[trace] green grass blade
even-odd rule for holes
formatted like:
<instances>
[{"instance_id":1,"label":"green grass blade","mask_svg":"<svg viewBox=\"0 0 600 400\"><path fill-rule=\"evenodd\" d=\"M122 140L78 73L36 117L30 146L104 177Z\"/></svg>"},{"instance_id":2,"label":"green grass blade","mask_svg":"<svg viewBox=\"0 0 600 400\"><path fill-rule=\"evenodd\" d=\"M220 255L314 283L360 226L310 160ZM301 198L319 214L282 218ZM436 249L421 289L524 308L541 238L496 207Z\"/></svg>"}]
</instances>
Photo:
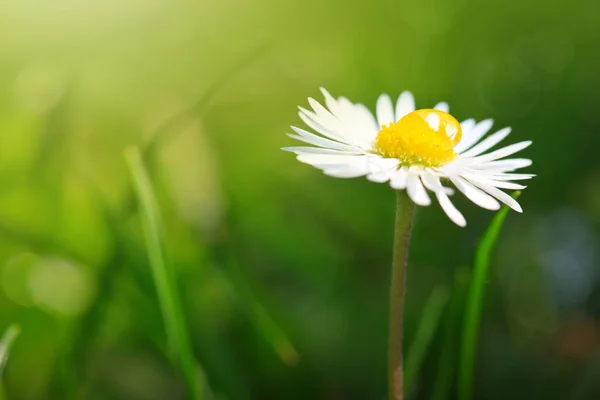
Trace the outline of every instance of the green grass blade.
<instances>
[{"instance_id":1,"label":"green grass blade","mask_svg":"<svg viewBox=\"0 0 600 400\"><path fill-rule=\"evenodd\" d=\"M435 335L443 312L447 304L449 296L449 290L445 285L441 285L434 288L423 310L423 315L419 324L415 338L408 352L404 367L405 381L404 383L406 396L409 398L415 386L417 375L425 358L428 349Z\"/></svg>"},{"instance_id":2,"label":"green grass blade","mask_svg":"<svg viewBox=\"0 0 600 400\"><path fill-rule=\"evenodd\" d=\"M156 129L146 147L141 150L145 160L154 156L154 152L162 146L167 139L173 140L177 133L181 133L180 127L194 115L199 113L205 109L209 102L213 99L220 89L225 86L245 68L265 53L268 48L265 44L254 49L223 72L207 89L198 100L181 112L174 115Z\"/></svg>"},{"instance_id":3,"label":"green grass blade","mask_svg":"<svg viewBox=\"0 0 600 400\"><path fill-rule=\"evenodd\" d=\"M445 314L444 320L444 331L440 358L438 363L435 380L431 397L431 400L446 400L450 398L456 371L458 352L456 344L459 340L460 328L468 284L470 270L465 266L456 269L452 291L452 293L448 308Z\"/></svg>"},{"instance_id":4,"label":"green grass blade","mask_svg":"<svg viewBox=\"0 0 600 400\"><path fill-rule=\"evenodd\" d=\"M509 209L507 206L504 206L494 217L490 225L483 235L480 243L476 251L474 270L470 284L463 324L461 346L461 354L459 367L458 388L458 400L471 400L472 396L475 367L476 350L478 343L478 337L484 300L486 285L490 262L491 254ZM512 196L516 198L521 193L517 192Z\"/></svg>"},{"instance_id":5,"label":"green grass blade","mask_svg":"<svg viewBox=\"0 0 600 400\"><path fill-rule=\"evenodd\" d=\"M6 331L0 340L0 374L4 370L13 345L15 341L20 334L21 330L20 326L16 324L12 324Z\"/></svg>"},{"instance_id":6,"label":"green grass blade","mask_svg":"<svg viewBox=\"0 0 600 400\"><path fill-rule=\"evenodd\" d=\"M235 261L231 261L227 263L227 277L231 282L235 290L239 305L256 329L273 348L284 364L292 366L297 364L300 358L298 353L291 341L282 328L271 315L267 309L257 297L245 278L239 271L239 267Z\"/></svg>"},{"instance_id":7,"label":"green grass blade","mask_svg":"<svg viewBox=\"0 0 600 400\"><path fill-rule=\"evenodd\" d=\"M256 299L250 291L243 293L245 301L243 304L251 321L262 335L266 341L270 343L277 354L286 365L296 365L299 360L299 355L291 342L283 330L270 315L263 305Z\"/></svg>"},{"instance_id":8,"label":"green grass blade","mask_svg":"<svg viewBox=\"0 0 600 400\"><path fill-rule=\"evenodd\" d=\"M169 347L173 358L180 368L188 390L190 399L197 400L202 399L204 387L201 370L193 355L193 351L178 292L173 274L165 259L163 251L162 230L158 209L149 176L143 164L139 149L133 147L124 152L128 163L141 210L142 229L144 233L149 260L165 325Z\"/></svg>"},{"instance_id":9,"label":"green grass blade","mask_svg":"<svg viewBox=\"0 0 600 400\"><path fill-rule=\"evenodd\" d=\"M13 345L15 341L20 334L21 330L20 326L17 324L13 324L7 329L0 340L0 374L2 374L6 365ZM5 400L7 397L5 391L4 385L4 381L0 378L0 400Z\"/></svg>"}]
</instances>

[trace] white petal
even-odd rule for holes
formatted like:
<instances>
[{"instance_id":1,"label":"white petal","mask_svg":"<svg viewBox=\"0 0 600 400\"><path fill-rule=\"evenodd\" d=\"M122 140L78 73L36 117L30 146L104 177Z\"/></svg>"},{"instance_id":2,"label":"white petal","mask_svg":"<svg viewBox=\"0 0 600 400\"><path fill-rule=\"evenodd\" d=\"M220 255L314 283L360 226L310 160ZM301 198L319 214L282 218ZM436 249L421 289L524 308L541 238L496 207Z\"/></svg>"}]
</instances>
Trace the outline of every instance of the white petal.
<instances>
[{"instance_id":1,"label":"white petal","mask_svg":"<svg viewBox=\"0 0 600 400\"><path fill-rule=\"evenodd\" d=\"M454 150L459 154L468 149L481 139L491 128L493 124L493 119L487 119L478 123L471 129L465 130L463 127L463 133L461 141L455 146Z\"/></svg>"},{"instance_id":2,"label":"white petal","mask_svg":"<svg viewBox=\"0 0 600 400\"><path fill-rule=\"evenodd\" d=\"M382 183L390 180L393 175L397 170L399 164L399 160L390 158L383 158L379 156L369 156L367 163L367 167L370 175L367 175L367 179L374 182Z\"/></svg>"},{"instance_id":3,"label":"white petal","mask_svg":"<svg viewBox=\"0 0 600 400\"><path fill-rule=\"evenodd\" d=\"M500 204L492 197L482 191L468 182L459 177L451 177L450 179L459 190L468 198L474 203L479 206L486 209L493 210L497 210L500 208Z\"/></svg>"},{"instance_id":4,"label":"white petal","mask_svg":"<svg viewBox=\"0 0 600 400\"><path fill-rule=\"evenodd\" d=\"M359 129L346 117L346 123L342 123L338 118L312 98L309 98L308 100L314 111L315 112L299 107L301 119L310 127L316 131L334 140L345 143L358 146L364 146L366 142L365 138L372 132L364 132ZM358 113L352 104L352 111L344 111L346 115L352 118L357 118ZM370 149L370 142L366 144Z\"/></svg>"},{"instance_id":5,"label":"white petal","mask_svg":"<svg viewBox=\"0 0 600 400\"><path fill-rule=\"evenodd\" d=\"M395 109L395 122L399 121L403 117L409 113L415 111L415 102L412 93L408 91L403 91L400 95L397 101Z\"/></svg>"},{"instance_id":6,"label":"white petal","mask_svg":"<svg viewBox=\"0 0 600 400\"><path fill-rule=\"evenodd\" d=\"M476 126L476 122L473 118L462 121L461 123L460 123L463 135L469 135L471 130Z\"/></svg>"},{"instance_id":7,"label":"white petal","mask_svg":"<svg viewBox=\"0 0 600 400\"><path fill-rule=\"evenodd\" d=\"M466 173L462 175L462 176L470 181L474 183L492 186L499 188L505 189L516 190L521 190L526 188L526 186L521 185L507 181L495 180L486 176L481 174Z\"/></svg>"},{"instance_id":8,"label":"white petal","mask_svg":"<svg viewBox=\"0 0 600 400\"><path fill-rule=\"evenodd\" d=\"M488 150L500 142L510 134L511 128L507 127L498 131L491 135L481 142L467 151L461 154L462 157L472 157L477 156L484 152Z\"/></svg>"},{"instance_id":9,"label":"white petal","mask_svg":"<svg viewBox=\"0 0 600 400\"><path fill-rule=\"evenodd\" d=\"M340 119L340 118L343 113L343 108L324 87L319 88L324 96L327 107L333 115Z\"/></svg>"},{"instance_id":10,"label":"white petal","mask_svg":"<svg viewBox=\"0 0 600 400\"><path fill-rule=\"evenodd\" d=\"M343 178L354 178L363 176L367 174L366 169L355 167L357 166L346 166L344 167L324 170L325 174L332 177Z\"/></svg>"},{"instance_id":11,"label":"white petal","mask_svg":"<svg viewBox=\"0 0 600 400\"><path fill-rule=\"evenodd\" d=\"M402 167L393 174L390 180L390 185L393 189L400 190L405 189L407 185L408 173L408 168L406 167Z\"/></svg>"},{"instance_id":12,"label":"white petal","mask_svg":"<svg viewBox=\"0 0 600 400\"><path fill-rule=\"evenodd\" d=\"M339 150L348 150L354 148L354 146L324 138L309 132L293 126L291 127L298 135L287 134L291 137L295 139L300 140L313 145L325 148L329 148Z\"/></svg>"},{"instance_id":13,"label":"white petal","mask_svg":"<svg viewBox=\"0 0 600 400\"><path fill-rule=\"evenodd\" d=\"M446 214L455 224L461 227L466 226L466 221L463 215L456 208L445 193L440 191L435 193L439 203Z\"/></svg>"},{"instance_id":14,"label":"white petal","mask_svg":"<svg viewBox=\"0 0 600 400\"><path fill-rule=\"evenodd\" d=\"M409 171L407 181L407 192L409 196L417 205L426 206L430 205L431 201L421 181L417 172Z\"/></svg>"},{"instance_id":15,"label":"white petal","mask_svg":"<svg viewBox=\"0 0 600 400\"><path fill-rule=\"evenodd\" d=\"M520 159L508 159L497 161L493 161L477 165L477 169L487 171L499 173L505 172L527 167L532 165L532 160L528 159L518 158Z\"/></svg>"},{"instance_id":16,"label":"white petal","mask_svg":"<svg viewBox=\"0 0 600 400\"><path fill-rule=\"evenodd\" d=\"M483 185L476 182L472 183L489 194L493 196L514 210L518 212L522 213L522 209L517 201L509 195L498 189L490 185Z\"/></svg>"},{"instance_id":17,"label":"white petal","mask_svg":"<svg viewBox=\"0 0 600 400\"><path fill-rule=\"evenodd\" d=\"M438 193L436 192L442 191L449 195L453 194L454 191L450 188L445 187L442 185L439 177L426 170L421 173L421 179L426 188L433 192Z\"/></svg>"},{"instance_id":18,"label":"white petal","mask_svg":"<svg viewBox=\"0 0 600 400\"><path fill-rule=\"evenodd\" d=\"M385 125L389 125L390 123L395 122L392 102L390 96L386 94L381 94L377 100L376 109L377 119L379 127L381 127Z\"/></svg>"},{"instance_id":19,"label":"white petal","mask_svg":"<svg viewBox=\"0 0 600 400\"><path fill-rule=\"evenodd\" d=\"M324 154L345 155L362 155L365 153L359 152L342 151L336 150L316 147L300 146L296 146L292 147L285 147L281 150L297 153L295 154Z\"/></svg>"},{"instance_id":20,"label":"white petal","mask_svg":"<svg viewBox=\"0 0 600 400\"><path fill-rule=\"evenodd\" d=\"M392 175L392 171L379 171L381 172L371 173L367 175L367 179L370 181L378 183L383 183L389 181Z\"/></svg>"},{"instance_id":21,"label":"white petal","mask_svg":"<svg viewBox=\"0 0 600 400\"><path fill-rule=\"evenodd\" d=\"M353 105L353 109L351 121L356 132L356 143L366 149L371 149L374 140L381 128L377 125L376 119L368 108L362 104L357 103Z\"/></svg>"},{"instance_id":22,"label":"white petal","mask_svg":"<svg viewBox=\"0 0 600 400\"><path fill-rule=\"evenodd\" d=\"M347 115L350 122L360 127L362 130L369 131L379 132L380 128L377 123L376 119L368 108L362 104L358 103L353 103L344 97L338 98L338 103L343 110Z\"/></svg>"},{"instance_id":23,"label":"white petal","mask_svg":"<svg viewBox=\"0 0 600 400\"><path fill-rule=\"evenodd\" d=\"M449 111L449 107L448 103L444 102L438 102L434 107L434 109L448 113Z\"/></svg>"},{"instance_id":24,"label":"white petal","mask_svg":"<svg viewBox=\"0 0 600 400\"><path fill-rule=\"evenodd\" d=\"M368 163L370 172L392 171L392 172L396 171L399 164L399 160L394 158L384 158L380 156L376 155L369 155L368 159Z\"/></svg>"},{"instance_id":25,"label":"white petal","mask_svg":"<svg viewBox=\"0 0 600 400\"><path fill-rule=\"evenodd\" d=\"M436 168L436 171L440 172L444 176L449 176L460 175L471 167L475 162L473 158L461 158L459 157L452 161L442 167Z\"/></svg>"},{"instance_id":26,"label":"white petal","mask_svg":"<svg viewBox=\"0 0 600 400\"><path fill-rule=\"evenodd\" d=\"M375 134L379 132L380 129L374 116L369 109L364 105L359 103L355 103L354 108L356 117L354 122L356 122L359 126L367 131L374 131Z\"/></svg>"},{"instance_id":27,"label":"white petal","mask_svg":"<svg viewBox=\"0 0 600 400\"><path fill-rule=\"evenodd\" d=\"M352 137L350 130L340 122L340 120L313 98L308 98L308 101L314 111L313 116L313 120L333 133L345 142L350 142ZM306 114L307 110L300 108ZM308 113L307 116L311 116Z\"/></svg>"},{"instance_id":28,"label":"white petal","mask_svg":"<svg viewBox=\"0 0 600 400\"><path fill-rule=\"evenodd\" d=\"M357 157L348 157L340 163L322 164L321 167L326 175L341 178L351 178L363 176L369 174L368 161L368 157L364 156L359 156Z\"/></svg>"},{"instance_id":29,"label":"white petal","mask_svg":"<svg viewBox=\"0 0 600 400\"><path fill-rule=\"evenodd\" d=\"M396 171L396 169L390 169L383 171L371 172L368 176L367 174L367 179L373 182L381 183L389 181L392 177Z\"/></svg>"},{"instance_id":30,"label":"white petal","mask_svg":"<svg viewBox=\"0 0 600 400\"><path fill-rule=\"evenodd\" d=\"M335 116L343 127L344 136L348 141L357 146L367 149L371 147L372 141L379 130L377 123L371 112L363 104L354 104L345 98L341 97L337 100L332 97L324 88L320 88L323 94L327 105L332 114Z\"/></svg>"},{"instance_id":31,"label":"white petal","mask_svg":"<svg viewBox=\"0 0 600 400\"><path fill-rule=\"evenodd\" d=\"M491 180L490 179L489 184L493 186L501 189L514 190L522 190L526 188L527 186L522 185L507 181L503 181Z\"/></svg>"},{"instance_id":32,"label":"white petal","mask_svg":"<svg viewBox=\"0 0 600 400\"><path fill-rule=\"evenodd\" d=\"M503 173L495 174L495 173L490 175L486 175L495 180L504 180L508 181L517 180L525 180L530 179L536 176L535 174L511 174ZM487 171L484 172L487 173Z\"/></svg>"},{"instance_id":33,"label":"white petal","mask_svg":"<svg viewBox=\"0 0 600 400\"><path fill-rule=\"evenodd\" d=\"M485 163L503 158L504 157L511 155L519 151L524 149L532 144L532 141L524 141L522 142L516 143L505 147L484 155L476 157L475 159L477 163Z\"/></svg>"},{"instance_id":34,"label":"white petal","mask_svg":"<svg viewBox=\"0 0 600 400\"><path fill-rule=\"evenodd\" d=\"M315 131L327 137L336 141L343 142L350 144L344 137L340 135L336 132L322 125L321 123L317 122L317 116L312 112L301 107L299 107L300 111L298 115L302 120L305 124Z\"/></svg>"},{"instance_id":35,"label":"white petal","mask_svg":"<svg viewBox=\"0 0 600 400\"><path fill-rule=\"evenodd\" d=\"M321 124L326 127L334 131L339 131L342 127L340 122L329 110L322 106L319 102L312 98L308 98L308 101L315 113L319 119Z\"/></svg>"},{"instance_id":36,"label":"white petal","mask_svg":"<svg viewBox=\"0 0 600 400\"><path fill-rule=\"evenodd\" d=\"M296 156L297 160L314 166L318 168L325 168L330 167L333 165L338 166L342 166L355 163L361 160L366 163L366 156L358 155L345 155L323 154L315 154L303 153Z\"/></svg>"}]
</instances>

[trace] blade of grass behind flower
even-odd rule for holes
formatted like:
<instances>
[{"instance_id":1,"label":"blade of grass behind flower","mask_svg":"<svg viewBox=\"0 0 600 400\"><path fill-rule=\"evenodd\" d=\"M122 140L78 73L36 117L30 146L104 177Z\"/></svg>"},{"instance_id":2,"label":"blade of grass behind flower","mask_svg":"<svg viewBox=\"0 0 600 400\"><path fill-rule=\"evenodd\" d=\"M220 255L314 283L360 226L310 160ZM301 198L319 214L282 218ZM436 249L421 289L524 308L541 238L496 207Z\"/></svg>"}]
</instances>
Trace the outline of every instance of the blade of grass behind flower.
<instances>
[{"instance_id":1,"label":"blade of grass behind flower","mask_svg":"<svg viewBox=\"0 0 600 400\"><path fill-rule=\"evenodd\" d=\"M163 252L162 232L158 209L149 177L143 163L139 149L131 148L126 151L125 155L129 166L140 207L142 226L146 242L148 256L164 321L169 347L176 363L180 368L188 390L189 398L195 400L202 399L206 390L202 370L194 357L188 330L181 307L181 303L175 280L171 270L166 262Z\"/></svg>"},{"instance_id":2,"label":"blade of grass behind flower","mask_svg":"<svg viewBox=\"0 0 600 400\"><path fill-rule=\"evenodd\" d=\"M491 223L483 235L481 241L476 249L474 270L470 284L463 324L461 346L461 354L459 366L458 389L458 400L471 400L473 391L476 351L478 343L478 337L484 301L486 285L490 262L491 254L509 209L506 205L494 216ZM516 192L512 197L517 198L520 192Z\"/></svg>"},{"instance_id":3,"label":"blade of grass behind flower","mask_svg":"<svg viewBox=\"0 0 600 400\"><path fill-rule=\"evenodd\" d=\"M20 326L17 324L13 324L7 329L0 340L0 374L2 374L7 362L14 343L17 338L20 334L21 330ZM0 379L0 400L6 399L6 395L4 387L4 383L3 379Z\"/></svg>"},{"instance_id":4,"label":"blade of grass behind flower","mask_svg":"<svg viewBox=\"0 0 600 400\"><path fill-rule=\"evenodd\" d=\"M437 330L443 311L447 304L449 296L448 286L441 285L434 288L423 310L423 314L416 333L415 339L410 348L407 355L405 365L405 393L409 398L415 386L417 375L426 356L428 350Z\"/></svg>"},{"instance_id":5,"label":"blade of grass behind flower","mask_svg":"<svg viewBox=\"0 0 600 400\"><path fill-rule=\"evenodd\" d=\"M263 337L273 348L282 361L287 365L294 365L298 363L299 359L299 355L291 341L286 334L283 329L270 314L267 309L257 297L245 278L239 270L238 264L235 260L231 259L226 263L226 273L231 282L234 287L236 295L238 299L237 303L258 331Z\"/></svg>"},{"instance_id":6,"label":"blade of grass behind flower","mask_svg":"<svg viewBox=\"0 0 600 400\"><path fill-rule=\"evenodd\" d=\"M449 301L448 310L444 319L444 331L442 341L441 353L437 368L436 375L431 396L431 400L446 400L450 398L456 370L458 352L457 345L459 339L462 316L469 276L469 269L465 266L457 269L455 274L451 297Z\"/></svg>"},{"instance_id":7,"label":"blade of grass behind flower","mask_svg":"<svg viewBox=\"0 0 600 400\"><path fill-rule=\"evenodd\" d=\"M269 46L263 44L254 49L226 70L210 85L199 99L181 112L174 115L156 129L151 140L142 150L142 154L145 160L152 159L156 150L160 148L167 139L172 140L174 136L182 131L177 129L194 115L200 113L214 97L217 92L229 82L246 67L256 60L259 56L263 55Z\"/></svg>"},{"instance_id":8,"label":"blade of grass behind flower","mask_svg":"<svg viewBox=\"0 0 600 400\"><path fill-rule=\"evenodd\" d=\"M13 345L15 341L20 334L21 329L19 325L13 324L6 330L0 341L0 374L4 370Z\"/></svg>"}]
</instances>

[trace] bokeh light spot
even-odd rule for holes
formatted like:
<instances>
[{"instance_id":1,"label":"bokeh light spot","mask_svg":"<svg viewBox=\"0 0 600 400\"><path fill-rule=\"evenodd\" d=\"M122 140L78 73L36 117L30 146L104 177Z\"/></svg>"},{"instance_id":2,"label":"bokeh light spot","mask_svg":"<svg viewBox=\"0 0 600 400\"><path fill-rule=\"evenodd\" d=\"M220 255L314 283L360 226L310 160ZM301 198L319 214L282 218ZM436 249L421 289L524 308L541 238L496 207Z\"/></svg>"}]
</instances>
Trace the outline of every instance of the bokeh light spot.
<instances>
[{"instance_id":1,"label":"bokeh light spot","mask_svg":"<svg viewBox=\"0 0 600 400\"><path fill-rule=\"evenodd\" d=\"M2 285L5 293L10 300L22 306L33 306L34 304L29 287L29 278L31 270L39 261L39 257L31 253L22 253L10 259L5 266L2 273Z\"/></svg>"},{"instance_id":2,"label":"bokeh light spot","mask_svg":"<svg viewBox=\"0 0 600 400\"><path fill-rule=\"evenodd\" d=\"M69 261L57 258L47 258L39 261L32 270L29 279L29 285L33 299L39 307L52 313L67 317L77 316L84 312L88 307L95 294L95 282L88 272L80 266Z\"/></svg>"}]
</instances>

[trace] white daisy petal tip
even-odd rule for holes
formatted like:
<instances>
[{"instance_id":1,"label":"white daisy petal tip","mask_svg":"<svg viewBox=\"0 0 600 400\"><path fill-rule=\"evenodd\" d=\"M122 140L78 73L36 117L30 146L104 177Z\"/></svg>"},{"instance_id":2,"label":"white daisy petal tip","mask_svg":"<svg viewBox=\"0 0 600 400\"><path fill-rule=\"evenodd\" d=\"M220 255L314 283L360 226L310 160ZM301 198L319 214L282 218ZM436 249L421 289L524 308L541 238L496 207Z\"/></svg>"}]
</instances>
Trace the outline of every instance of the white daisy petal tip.
<instances>
[{"instance_id":1,"label":"white daisy petal tip","mask_svg":"<svg viewBox=\"0 0 600 400\"><path fill-rule=\"evenodd\" d=\"M308 101L308 102L311 107L317 115L322 114L320 115L329 113L329 111L315 99L309 96Z\"/></svg>"},{"instance_id":2,"label":"white daisy petal tip","mask_svg":"<svg viewBox=\"0 0 600 400\"><path fill-rule=\"evenodd\" d=\"M482 127L486 127L488 130L492 127L494 123L494 119L492 118L488 118L486 119L481 121L479 124L481 124ZM489 128L487 128L488 127L489 125Z\"/></svg>"},{"instance_id":3,"label":"white daisy petal tip","mask_svg":"<svg viewBox=\"0 0 600 400\"><path fill-rule=\"evenodd\" d=\"M479 207L496 211L504 204L518 212L524 212L517 201L502 190L524 190L526 186L514 182L534 178L534 174L522 174L515 171L532 165L532 160L524 158L506 158L532 145L532 141L522 141L490 151L511 133L511 127L506 127L489 134L494 122L491 118L477 122L473 119L466 119L460 123L449 114L449 105L445 102L439 102L431 109L416 110L414 98L411 92L405 91L401 93L394 104L388 94L381 94L376 101L374 113L362 104L354 103L344 97L335 98L323 87L319 87L325 101L320 103L313 98L308 98L309 108L299 107L298 117L308 126L308 130L292 126L293 134L286 135L305 144L298 146L282 147L284 151L295 153L298 160L321 170L325 175L338 178L350 178L363 177L371 182L386 183L394 190L405 190L410 199L419 206L431 205L433 194L450 220L459 226L466 226L466 219L456 208L450 198L455 192L454 187ZM445 180L452 181L453 189L442 184ZM446 135L447 139L440 140L440 134ZM462 138L456 135L462 128ZM410 118L403 118L410 113Z\"/></svg>"},{"instance_id":4,"label":"white daisy petal tip","mask_svg":"<svg viewBox=\"0 0 600 400\"><path fill-rule=\"evenodd\" d=\"M400 120L403 117L409 113L415 111L416 107L415 106L415 102L413 94L409 91L405 89L399 96L396 103L395 112L395 117L396 121Z\"/></svg>"},{"instance_id":5,"label":"white daisy petal tip","mask_svg":"<svg viewBox=\"0 0 600 400\"><path fill-rule=\"evenodd\" d=\"M319 89L322 94L325 98L332 98L333 100L333 97L327 89L323 87L319 87Z\"/></svg>"},{"instance_id":6,"label":"white daisy petal tip","mask_svg":"<svg viewBox=\"0 0 600 400\"><path fill-rule=\"evenodd\" d=\"M434 109L448 113L449 113L449 106L447 102L440 102L434 106Z\"/></svg>"},{"instance_id":7,"label":"white daisy petal tip","mask_svg":"<svg viewBox=\"0 0 600 400\"><path fill-rule=\"evenodd\" d=\"M505 202L503 201L504 204L514 211L518 213L522 214L523 212L522 206L511 196L507 194L506 195L507 197L513 200L509 202Z\"/></svg>"},{"instance_id":8,"label":"white daisy petal tip","mask_svg":"<svg viewBox=\"0 0 600 400\"><path fill-rule=\"evenodd\" d=\"M388 94L383 94L379 96L376 104L376 108L377 122L380 127L387 125L391 123L395 122L395 118L394 113L393 106L391 98Z\"/></svg>"},{"instance_id":9,"label":"white daisy petal tip","mask_svg":"<svg viewBox=\"0 0 600 400\"><path fill-rule=\"evenodd\" d=\"M384 183L390 180L390 174L387 172L378 172L374 173L370 173L368 176L367 174L367 179L372 182L379 183Z\"/></svg>"},{"instance_id":10,"label":"white daisy petal tip","mask_svg":"<svg viewBox=\"0 0 600 400\"><path fill-rule=\"evenodd\" d=\"M418 174L412 171L409 171L407 181L407 192L409 196L417 205L424 206L428 206L431 204L431 200Z\"/></svg>"},{"instance_id":11,"label":"white daisy petal tip","mask_svg":"<svg viewBox=\"0 0 600 400\"><path fill-rule=\"evenodd\" d=\"M304 116L312 114L312 112L305 108L301 106L298 106L300 116L304 115Z\"/></svg>"},{"instance_id":12,"label":"white daisy petal tip","mask_svg":"<svg viewBox=\"0 0 600 400\"><path fill-rule=\"evenodd\" d=\"M467 224L465 217L460 212L454 205L446 194L442 192L437 192L436 196L441 207L446 214L451 220L453 222L460 227L465 227Z\"/></svg>"}]
</instances>

